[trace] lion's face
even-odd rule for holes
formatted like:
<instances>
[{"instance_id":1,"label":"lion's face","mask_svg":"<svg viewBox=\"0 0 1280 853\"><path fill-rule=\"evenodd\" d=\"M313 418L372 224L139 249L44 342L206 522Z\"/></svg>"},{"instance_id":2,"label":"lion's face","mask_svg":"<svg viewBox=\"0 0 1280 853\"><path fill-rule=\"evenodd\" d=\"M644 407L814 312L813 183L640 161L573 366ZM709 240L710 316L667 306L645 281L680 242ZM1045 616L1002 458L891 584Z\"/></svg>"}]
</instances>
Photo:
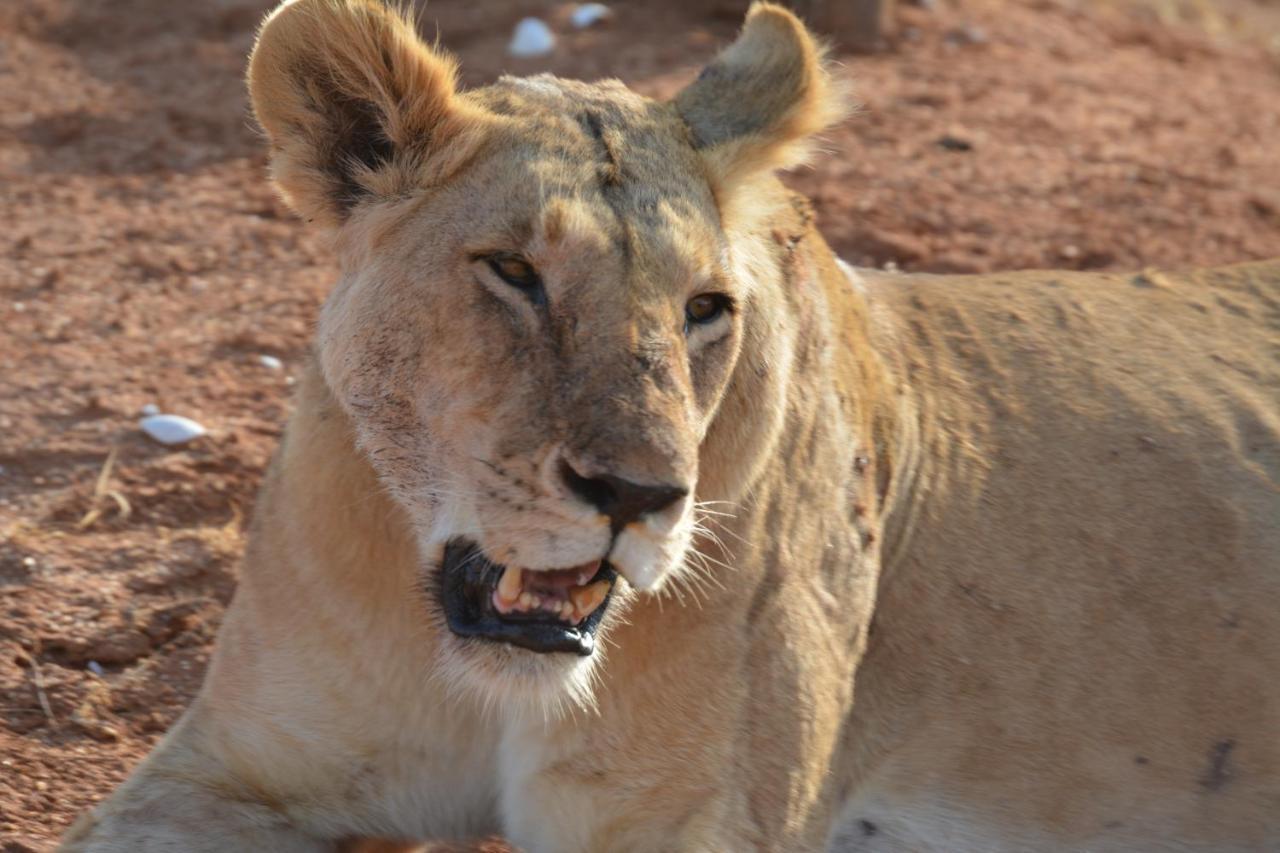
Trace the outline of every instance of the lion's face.
<instances>
[{"instance_id":1,"label":"lion's face","mask_svg":"<svg viewBox=\"0 0 1280 853\"><path fill-rule=\"evenodd\" d=\"M576 666L626 595L616 576L649 591L682 569L691 542L702 447L735 372L757 294L723 221L726 198L788 157L791 145L826 117L817 53L793 17L768 6L753 14L741 39L672 104L643 99L616 83L586 85L545 77L500 82L465 95L454 92L450 63L420 43L403 19L366 0L305 0L280 8L264 28L249 71L255 109L273 141L273 177L296 208L334 229L345 271L321 315L318 355L327 382L354 422L358 443L417 529L427 600L455 636L449 648L475 668Z\"/></svg>"},{"instance_id":2,"label":"lion's face","mask_svg":"<svg viewBox=\"0 0 1280 853\"><path fill-rule=\"evenodd\" d=\"M435 570L457 575L442 587L454 631L505 639L535 650L592 651L592 635L575 629L596 611L612 582L609 566L641 590L653 588L681 564L690 540L700 444L735 363L743 288L727 273L725 241L712 192L675 111L613 87L585 87L539 79L503 82L480 95L498 120L469 163L439 189L383 210L350 253L359 257L324 308L318 348L326 379L354 418L363 450L413 519ZM510 578L498 599L502 568L525 570L518 588ZM532 573L573 568L573 584Z\"/></svg>"}]
</instances>

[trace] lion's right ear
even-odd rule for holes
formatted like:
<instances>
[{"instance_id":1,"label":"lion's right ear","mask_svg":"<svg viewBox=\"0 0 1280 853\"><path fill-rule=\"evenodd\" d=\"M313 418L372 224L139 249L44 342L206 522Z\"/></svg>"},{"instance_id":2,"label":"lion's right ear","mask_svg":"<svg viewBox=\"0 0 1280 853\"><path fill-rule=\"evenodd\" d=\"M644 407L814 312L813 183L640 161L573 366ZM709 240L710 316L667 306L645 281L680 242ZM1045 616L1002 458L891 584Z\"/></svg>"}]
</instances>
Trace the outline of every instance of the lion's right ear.
<instances>
[{"instance_id":1,"label":"lion's right ear","mask_svg":"<svg viewBox=\"0 0 1280 853\"><path fill-rule=\"evenodd\" d=\"M354 206L367 199L394 196L412 189L432 161L444 155L468 126L455 94L456 62L423 43L405 13L392 10L376 0L287 0L268 17L261 29L249 63L247 78L253 109L270 140L272 177L283 196L304 218L328 225L342 224Z\"/></svg>"}]
</instances>

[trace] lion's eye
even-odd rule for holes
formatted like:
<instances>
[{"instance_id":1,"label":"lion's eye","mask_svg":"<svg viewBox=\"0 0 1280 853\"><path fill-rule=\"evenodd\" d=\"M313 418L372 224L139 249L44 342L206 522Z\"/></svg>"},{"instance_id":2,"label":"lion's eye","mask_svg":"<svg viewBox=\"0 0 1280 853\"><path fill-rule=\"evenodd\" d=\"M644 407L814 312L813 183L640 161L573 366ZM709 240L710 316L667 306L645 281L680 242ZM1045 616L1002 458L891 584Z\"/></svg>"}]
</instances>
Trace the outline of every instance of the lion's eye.
<instances>
[{"instance_id":1,"label":"lion's eye","mask_svg":"<svg viewBox=\"0 0 1280 853\"><path fill-rule=\"evenodd\" d=\"M685 314L687 326L708 324L718 318L728 307L730 299L722 294L707 293L698 295L687 301Z\"/></svg>"},{"instance_id":2,"label":"lion's eye","mask_svg":"<svg viewBox=\"0 0 1280 853\"><path fill-rule=\"evenodd\" d=\"M495 275L509 285L523 291L536 302L541 302L543 290L541 278L533 267L521 257L515 255L500 254L488 256L485 260Z\"/></svg>"}]
</instances>

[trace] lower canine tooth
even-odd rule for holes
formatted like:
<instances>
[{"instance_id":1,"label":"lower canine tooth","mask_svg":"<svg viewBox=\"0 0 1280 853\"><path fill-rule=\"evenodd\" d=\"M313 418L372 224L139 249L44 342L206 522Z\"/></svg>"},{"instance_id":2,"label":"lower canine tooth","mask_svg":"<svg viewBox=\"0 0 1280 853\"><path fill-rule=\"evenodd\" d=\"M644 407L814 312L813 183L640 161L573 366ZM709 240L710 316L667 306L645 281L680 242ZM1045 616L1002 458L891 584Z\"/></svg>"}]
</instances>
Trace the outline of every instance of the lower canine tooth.
<instances>
[{"instance_id":1,"label":"lower canine tooth","mask_svg":"<svg viewBox=\"0 0 1280 853\"><path fill-rule=\"evenodd\" d=\"M611 586L610 581L602 580L585 587L573 589L569 592L580 618L585 618L595 611L603 602L610 590Z\"/></svg>"},{"instance_id":2,"label":"lower canine tooth","mask_svg":"<svg viewBox=\"0 0 1280 853\"><path fill-rule=\"evenodd\" d=\"M523 608L528 609L533 606L533 596L529 593L525 592L520 594L518 601Z\"/></svg>"}]
</instances>

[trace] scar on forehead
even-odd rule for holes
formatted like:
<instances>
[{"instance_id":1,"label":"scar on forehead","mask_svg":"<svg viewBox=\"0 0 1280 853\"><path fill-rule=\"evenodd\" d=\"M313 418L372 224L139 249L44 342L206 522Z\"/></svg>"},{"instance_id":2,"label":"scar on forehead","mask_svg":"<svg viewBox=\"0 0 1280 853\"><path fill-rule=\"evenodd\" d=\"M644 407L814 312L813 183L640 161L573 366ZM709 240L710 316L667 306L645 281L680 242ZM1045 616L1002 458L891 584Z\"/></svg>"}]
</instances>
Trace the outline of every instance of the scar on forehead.
<instances>
[{"instance_id":1,"label":"scar on forehead","mask_svg":"<svg viewBox=\"0 0 1280 853\"><path fill-rule=\"evenodd\" d=\"M620 157L620 142L618 131L614 128L605 126L598 112L588 109L582 114L581 121L600 147L604 161L599 170L601 183L606 188L621 185L622 175Z\"/></svg>"}]
</instances>

